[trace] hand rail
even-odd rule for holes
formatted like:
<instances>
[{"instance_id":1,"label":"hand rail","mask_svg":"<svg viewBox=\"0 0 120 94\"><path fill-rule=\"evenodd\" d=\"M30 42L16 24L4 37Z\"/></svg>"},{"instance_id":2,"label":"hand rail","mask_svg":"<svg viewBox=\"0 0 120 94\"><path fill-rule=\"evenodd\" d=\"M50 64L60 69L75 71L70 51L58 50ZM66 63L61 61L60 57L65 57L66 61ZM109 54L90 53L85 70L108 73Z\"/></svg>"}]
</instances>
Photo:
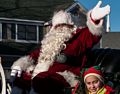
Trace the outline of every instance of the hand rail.
<instances>
[{"instance_id":1,"label":"hand rail","mask_svg":"<svg viewBox=\"0 0 120 94\"><path fill-rule=\"evenodd\" d=\"M0 72L2 80L2 89L1 94L6 94L6 84L4 71L1 63L1 56L0 58Z\"/></svg>"}]
</instances>

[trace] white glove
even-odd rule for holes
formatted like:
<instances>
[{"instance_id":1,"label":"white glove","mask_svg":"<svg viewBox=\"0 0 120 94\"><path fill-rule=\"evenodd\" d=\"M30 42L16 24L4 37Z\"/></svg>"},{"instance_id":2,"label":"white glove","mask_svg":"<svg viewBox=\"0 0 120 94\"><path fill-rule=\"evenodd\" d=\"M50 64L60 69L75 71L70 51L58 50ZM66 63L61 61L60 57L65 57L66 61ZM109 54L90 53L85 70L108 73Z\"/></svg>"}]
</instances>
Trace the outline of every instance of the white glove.
<instances>
[{"instance_id":1,"label":"white glove","mask_svg":"<svg viewBox=\"0 0 120 94\"><path fill-rule=\"evenodd\" d=\"M102 3L102 1L99 1L97 5L92 9L91 16L94 21L99 20L103 18L110 13L110 7L111 6L107 5L104 7L100 7Z\"/></svg>"},{"instance_id":2,"label":"white glove","mask_svg":"<svg viewBox=\"0 0 120 94\"><path fill-rule=\"evenodd\" d=\"M21 77L22 69L21 70L20 66L14 66L12 69L11 74L9 75L16 77L14 76Z\"/></svg>"}]
</instances>

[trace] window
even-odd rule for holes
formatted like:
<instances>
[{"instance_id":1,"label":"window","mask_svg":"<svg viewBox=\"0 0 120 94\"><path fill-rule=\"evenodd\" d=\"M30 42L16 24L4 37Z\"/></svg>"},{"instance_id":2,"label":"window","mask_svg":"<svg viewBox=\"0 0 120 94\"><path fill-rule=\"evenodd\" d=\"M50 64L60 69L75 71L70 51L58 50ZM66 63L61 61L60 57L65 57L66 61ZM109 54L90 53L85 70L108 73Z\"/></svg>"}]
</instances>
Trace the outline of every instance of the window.
<instances>
[{"instance_id":1,"label":"window","mask_svg":"<svg viewBox=\"0 0 120 94\"><path fill-rule=\"evenodd\" d=\"M7 27L6 23L3 23L2 25L2 29L3 33L2 31L2 37L3 39L7 39Z\"/></svg>"},{"instance_id":2,"label":"window","mask_svg":"<svg viewBox=\"0 0 120 94\"><path fill-rule=\"evenodd\" d=\"M15 24L7 23L2 23L2 32L3 30L2 35L2 39L15 39Z\"/></svg>"},{"instance_id":3,"label":"window","mask_svg":"<svg viewBox=\"0 0 120 94\"><path fill-rule=\"evenodd\" d=\"M43 31L43 27L41 26L39 26L39 40L40 42L43 38L43 34L44 36Z\"/></svg>"},{"instance_id":4,"label":"window","mask_svg":"<svg viewBox=\"0 0 120 94\"><path fill-rule=\"evenodd\" d=\"M0 42L2 39L2 24L0 22Z\"/></svg>"},{"instance_id":5,"label":"window","mask_svg":"<svg viewBox=\"0 0 120 94\"><path fill-rule=\"evenodd\" d=\"M32 25L28 25L18 24L17 27L18 27L17 32L17 36L18 40L25 40L28 41L26 40L30 41L28 40L37 41L37 34L36 30L37 32L36 26Z\"/></svg>"},{"instance_id":6,"label":"window","mask_svg":"<svg viewBox=\"0 0 120 94\"><path fill-rule=\"evenodd\" d=\"M1 41L2 39L6 41L7 40L13 41L15 42L30 43L39 43L39 40L40 42L43 36L43 25L31 23L25 23L17 22L19 23L15 22L11 22L11 23L6 22L2 22L0 26L0 31L1 29L0 36Z\"/></svg>"}]
</instances>

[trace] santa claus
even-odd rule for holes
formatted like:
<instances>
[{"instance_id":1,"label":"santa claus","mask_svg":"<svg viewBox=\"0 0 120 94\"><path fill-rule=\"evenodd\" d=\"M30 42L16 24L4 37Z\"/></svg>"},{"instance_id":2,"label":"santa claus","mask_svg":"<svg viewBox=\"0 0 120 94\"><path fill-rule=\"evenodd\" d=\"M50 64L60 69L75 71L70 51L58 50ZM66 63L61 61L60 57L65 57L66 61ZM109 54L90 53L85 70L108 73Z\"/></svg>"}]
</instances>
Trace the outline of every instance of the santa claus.
<instances>
[{"instance_id":1,"label":"santa claus","mask_svg":"<svg viewBox=\"0 0 120 94\"><path fill-rule=\"evenodd\" d=\"M100 7L102 3L100 0L97 5L91 10L88 12L87 19L87 26L89 27L81 28L77 28L74 24L73 22L70 14L62 10L54 14L54 15L52 19L52 26L50 30L45 36L41 42L42 46L38 49L37 49L30 54L21 58L14 62L11 68L12 69L11 74L12 77L16 76L16 78L14 81L14 85L12 89L12 94L25 94L30 91L30 94L65 94L65 90L69 88L75 87L78 81L76 78L80 74L80 70L84 67L87 60L87 56L89 52L96 43L98 43L101 37L101 34L104 29L103 28L103 18L110 13L110 6L108 5L104 7ZM73 91L71 89L69 92Z\"/></svg>"}]
</instances>

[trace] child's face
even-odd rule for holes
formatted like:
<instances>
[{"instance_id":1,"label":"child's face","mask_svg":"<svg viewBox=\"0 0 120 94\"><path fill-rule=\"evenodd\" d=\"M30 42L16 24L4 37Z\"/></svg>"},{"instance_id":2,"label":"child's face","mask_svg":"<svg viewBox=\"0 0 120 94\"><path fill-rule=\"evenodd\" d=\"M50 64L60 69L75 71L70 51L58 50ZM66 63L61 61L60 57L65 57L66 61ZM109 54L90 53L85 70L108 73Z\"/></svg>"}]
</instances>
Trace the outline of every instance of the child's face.
<instances>
[{"instance_id":1,"label":"child's face","mask_svg":"<svg viewBox=\"0 0 120 94\"><path fill-rule=\"evenodd\" d=\"M93 94L97 94L97 92L102 86L102 82L95 76L88 76L85 81L86 86L89 92L91 92Z\"/></svg>"}]
</instances>

